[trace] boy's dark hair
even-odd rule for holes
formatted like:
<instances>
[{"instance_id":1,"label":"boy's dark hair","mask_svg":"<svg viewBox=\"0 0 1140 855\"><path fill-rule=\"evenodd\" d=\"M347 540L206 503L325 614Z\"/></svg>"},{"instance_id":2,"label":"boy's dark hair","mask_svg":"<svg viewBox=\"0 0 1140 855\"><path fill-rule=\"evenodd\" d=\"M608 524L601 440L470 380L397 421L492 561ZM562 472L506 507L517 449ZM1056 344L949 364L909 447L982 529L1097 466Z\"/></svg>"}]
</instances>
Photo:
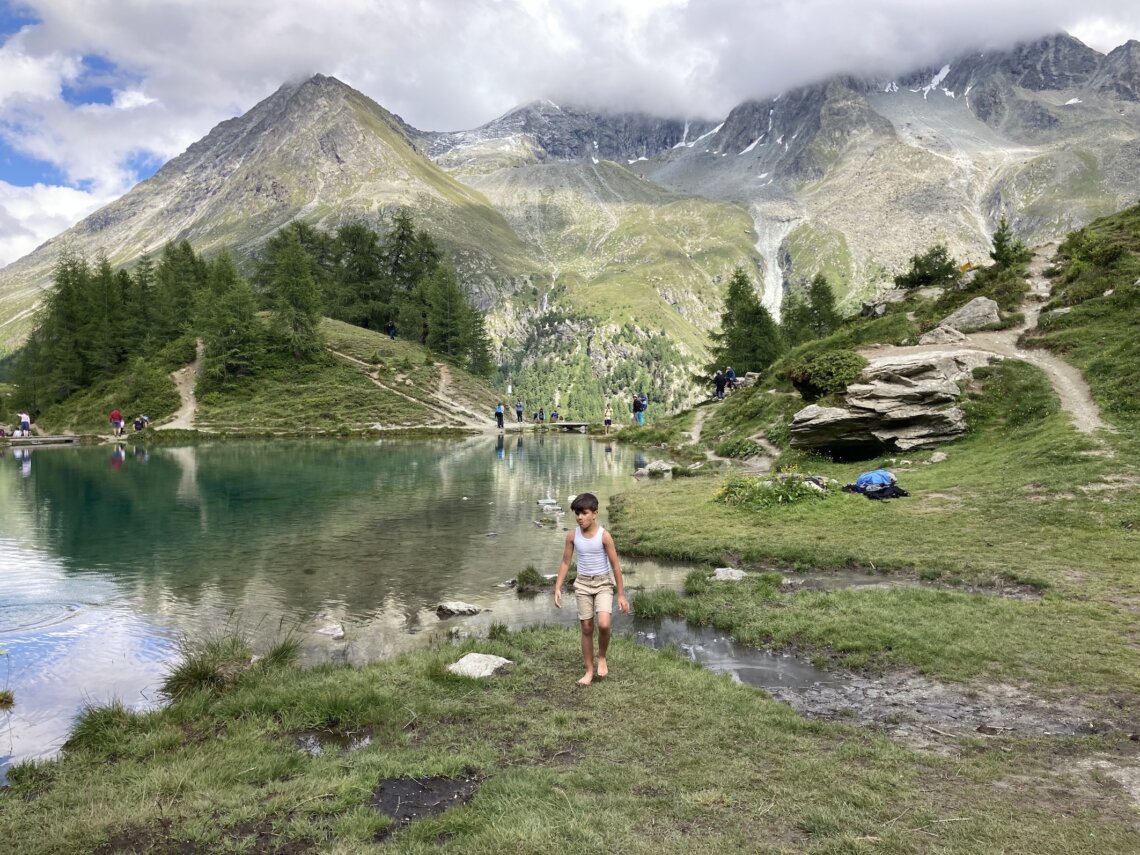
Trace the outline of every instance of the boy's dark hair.
<instances>
[{"instance_id":1,"label":"boy's dark hair","mask_svg":"<svg viewBox=\"0 0 1140 855\"><path fill-rule=\"evenodd\" d=\"M595 495L587 492L577 495L571 504L571 508L574 513L584 510L597 511L599 507L599 501Z\"/></svg>"}]
</instances>

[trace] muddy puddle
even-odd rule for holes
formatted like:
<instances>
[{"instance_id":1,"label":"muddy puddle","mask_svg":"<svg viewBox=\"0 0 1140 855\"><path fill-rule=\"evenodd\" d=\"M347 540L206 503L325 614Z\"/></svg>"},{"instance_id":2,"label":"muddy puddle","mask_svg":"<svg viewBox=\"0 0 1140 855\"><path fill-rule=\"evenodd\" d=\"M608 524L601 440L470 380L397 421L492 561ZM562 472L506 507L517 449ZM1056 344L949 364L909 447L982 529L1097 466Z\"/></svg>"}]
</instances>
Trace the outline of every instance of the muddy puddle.
<instances>
[{"instance_id":1,"label":"muddy puddle","mask_svg":"<svg viewBox=\"0 0 1140 855\"><path fill-rule=\"evenodd\" d=\"M880 728L893 736L921 746L935 746L945 742L938 737L977 736L988 737L1003 736L1030 737L1086 735L1117 732L1126 727L1102 719L1074 699L1043 700L1012 686L995 685L974 689L936 681L919 676L895 674L871 677L840 670L823 670L792 654L771 652L739 645L725 634L706 627L693 627L681 620L667 619L660 621L637 621L631 636L640 643L656 649L674 646L691 660L715 672L728 674L737 682L761 688L805 716Z\"/></svg>"}]
</instances>

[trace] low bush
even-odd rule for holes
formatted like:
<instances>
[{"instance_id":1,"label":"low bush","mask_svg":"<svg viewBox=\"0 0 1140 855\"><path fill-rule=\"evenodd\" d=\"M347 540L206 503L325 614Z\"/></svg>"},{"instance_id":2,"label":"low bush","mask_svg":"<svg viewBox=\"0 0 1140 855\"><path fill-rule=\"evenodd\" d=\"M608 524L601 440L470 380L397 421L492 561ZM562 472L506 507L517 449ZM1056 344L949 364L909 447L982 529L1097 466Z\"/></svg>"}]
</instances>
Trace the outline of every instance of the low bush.
<instances>
[{"instance_id":1,"label":"low bush","mask_svg":"<svg viewBox=\"0 0 1140 855\"><path fill-rule=\"evenodd\" d=\"M805 400L813 401L825 396L842 393L859 375L869 362L853 350L838 349L803 358L788 365L784 370L785 375Z\"/></svg>"},{"instance_id":2,"label":"low bush","mask_svg":"<svg viewBox=\"0 0 1140 855\"><path fill-rule=\"evenodd\" d=\"M810 501L819 501L827 498L828 492L809 485L798 476L765 478L742 476L730 476L716 494L716 501L726 505L753 510L758 510Z\"/></svg>"}]
</instances>

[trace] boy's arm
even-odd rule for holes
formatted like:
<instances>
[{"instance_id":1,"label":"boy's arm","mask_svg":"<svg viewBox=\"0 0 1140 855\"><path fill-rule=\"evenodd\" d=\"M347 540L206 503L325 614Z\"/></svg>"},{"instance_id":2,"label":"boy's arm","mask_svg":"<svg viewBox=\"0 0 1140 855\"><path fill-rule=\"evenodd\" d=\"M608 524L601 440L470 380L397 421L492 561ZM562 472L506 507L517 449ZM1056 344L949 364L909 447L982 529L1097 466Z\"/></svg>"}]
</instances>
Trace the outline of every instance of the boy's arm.
<instances>
[{"instance_id":1,"label":"boy's arm","mask_svg":"<svg viewBox=\"0 0 1140 855\"><path fill-rule=\"evenodd\" d=\"M614 574L619 610L628 614L630 610L630 606L624 592L624 583L620 563L612 536L608 530L603 532L603 543L609 562Z\"/></svg>"},{"instance_id":2,"label":"boy's arm","mask_svg":"<svg viewBox=\"0 0 1140 855\"><path fill-rule=\"evenodd\" d=\"M567 575L574 548L574 531L572 530L566 535L564 550L554 588L554 600L556 608L561 608L562 590L563 583Z\"/></svg>"}]
</instances>

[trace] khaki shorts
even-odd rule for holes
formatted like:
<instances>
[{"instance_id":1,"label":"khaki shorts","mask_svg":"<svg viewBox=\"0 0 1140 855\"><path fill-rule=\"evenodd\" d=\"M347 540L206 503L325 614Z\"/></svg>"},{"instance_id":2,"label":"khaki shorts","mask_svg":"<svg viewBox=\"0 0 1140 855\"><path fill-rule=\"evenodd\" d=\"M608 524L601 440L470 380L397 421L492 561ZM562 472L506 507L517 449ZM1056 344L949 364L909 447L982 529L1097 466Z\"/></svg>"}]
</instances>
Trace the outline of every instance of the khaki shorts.
<instances>
[{"instance_id":1,"label":"khaki shorts","mask_svg":"<svg viewBox=\"0 0 1140 855\"><path fill-rule=\"evenodd\" d=\"M575 580L573 588L575 595L579 621L592 620L596 612L603 612L612 613L615 582L612 571L595 576L586 576L578 575Z\"/></svg>"}]
</instances>

